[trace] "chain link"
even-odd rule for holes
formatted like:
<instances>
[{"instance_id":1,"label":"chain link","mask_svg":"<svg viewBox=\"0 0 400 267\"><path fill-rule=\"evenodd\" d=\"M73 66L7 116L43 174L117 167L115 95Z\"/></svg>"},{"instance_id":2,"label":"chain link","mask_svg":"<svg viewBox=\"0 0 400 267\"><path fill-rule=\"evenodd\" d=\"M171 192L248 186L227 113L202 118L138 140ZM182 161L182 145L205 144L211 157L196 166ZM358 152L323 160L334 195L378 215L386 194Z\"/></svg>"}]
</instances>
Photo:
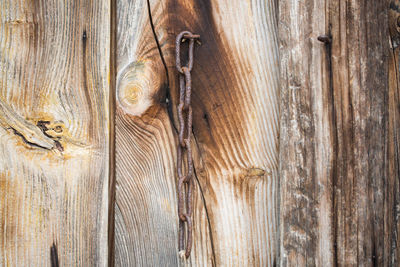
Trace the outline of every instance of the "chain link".
<instances>
[{"instance_id":1,"label":"chain link","mask_svg":"<svg viewBox=\"0 0 400 267\"><path fill-rule=\"evenodd\" d=\"M185 231L186 233L186 244L185 255L187 259L190 254L192 246L192 231L193 227L192 220L192 192L194 184L193 179L193 169L191 145L192 121L191 92L191 71L193 67L193 57L194 43L196 39L199 39L200 35L195 35L188 31L183 31L176 37L176 66L179 73L179 83L180 87L179 96L179 104L177 108L179 127L179 141L177 149L177 163L178 185L178 203L179 225L179 252L183 251L185 247ZM189 40L188 60L187 65L182 67L181 62L181 45L185 40ZM182 169L183 165L186 165L187 172L184 176Z\"/></svg>"}]
</instances>

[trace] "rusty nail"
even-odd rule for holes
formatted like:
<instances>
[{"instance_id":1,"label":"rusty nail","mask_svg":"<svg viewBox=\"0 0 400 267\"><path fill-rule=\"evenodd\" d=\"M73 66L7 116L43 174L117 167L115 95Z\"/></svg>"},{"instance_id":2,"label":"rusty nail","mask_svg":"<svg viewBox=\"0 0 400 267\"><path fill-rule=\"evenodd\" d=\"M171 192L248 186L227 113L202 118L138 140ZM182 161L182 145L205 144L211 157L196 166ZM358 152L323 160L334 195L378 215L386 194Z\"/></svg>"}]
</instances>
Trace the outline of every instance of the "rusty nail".
<instances>
[{"instance_id":1,"label":"rusty nail","mask_svg":"<svg viewBox=\"0 0 400 267\"><path fill-rule=\"evenodd\" d=\"M332 43L331 42L331 37L327 35L321 35L317 37L317 40L326 44Z\"/></svg>"}]
</instances>

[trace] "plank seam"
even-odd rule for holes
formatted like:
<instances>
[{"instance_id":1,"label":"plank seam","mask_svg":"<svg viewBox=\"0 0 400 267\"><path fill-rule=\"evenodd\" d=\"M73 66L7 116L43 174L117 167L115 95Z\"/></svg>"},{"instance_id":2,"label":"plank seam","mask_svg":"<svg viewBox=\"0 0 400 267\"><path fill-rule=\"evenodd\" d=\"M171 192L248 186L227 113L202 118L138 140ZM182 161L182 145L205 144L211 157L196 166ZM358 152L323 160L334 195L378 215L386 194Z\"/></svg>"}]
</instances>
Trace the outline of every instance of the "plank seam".
<instances>
[{"instance_id":1,"label":"plank seam","mask_svg":"<svg viewBox=\"0 0 400 267\"><path fill-rule=\"evenodd\" d=\"M110 0L110 56L109 60L110 66L110 83L109 106L109 145L109 188L108 233L108 266L114 266L115 262L115 257L114 253L115 249L115 208L116 202L115 200L116 194L115 155L115 114L116 114L115 110L116 106L115 102L116 84L116 51L117 47L116 44L117 36L116 32L117 24L117 5L116 0Z\"/></svg>"}]
</instances>

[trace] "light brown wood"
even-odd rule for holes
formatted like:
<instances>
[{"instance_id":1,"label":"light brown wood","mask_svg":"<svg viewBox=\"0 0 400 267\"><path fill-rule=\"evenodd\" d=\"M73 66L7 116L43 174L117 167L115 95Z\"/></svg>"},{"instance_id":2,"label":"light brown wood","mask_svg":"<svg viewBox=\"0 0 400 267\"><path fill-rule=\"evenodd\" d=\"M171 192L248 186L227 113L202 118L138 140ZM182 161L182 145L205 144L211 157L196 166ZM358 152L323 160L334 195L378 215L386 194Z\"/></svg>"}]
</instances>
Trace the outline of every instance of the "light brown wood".
<instances>
[{"instance_id":1,"label":"light brown wood","mask_svg":"<svg viewBox=\"0 0 400 267\"><path fill-rule=\"evenodd\" d=\"M201 35L202 45L195 51L195 63L193 73L193 93L194 133L198 156L195 162L196 173L203 192L210 223L216 266L271 266L276 264L277 197L278 141L278 56L275 15L276 7L273 1L224 1L194 2L180 1L178 5L170 4L168 12L182 14L171 19L175 35L186 28ZM176 105L177 86L175 82L171 87ZM170 72L176 77L177 73L173 67Z\"/></svg>"},{"instance_id":2,"label":"light brown wood","mask_svg":"<svg viewBox=\"0 0 400 267\"><path fill-rule=\"evenodd\" d=\"M146 0L133 1L120 0L116 1L117 16L116 69L117 78L116 97L116 186L115 229L115 266L178 266L177 243L177 216L175 184L175 140L165 104L161 103L162 98L165 98L166 74L159 54L150 23ZM162 17L162 3L157 1L151 1L153 18L157 23ZM161 38L163 28L156 28Z\"/></svg>"},{"instance_id":3,"label":"light brown wood","mask_svg":"<svg viewBox=\"0 0 400 267\"><path fill-rule=\"evenodd\" d=\"M175 69L175 37L181 31L188 30L201 35L202 46L195 48L195 60L193 72L193 143L196 177L194 249L187 263L196 266L258 266L273 265L277 263L278 165L278 52L276 30L276 4L272 1L255 0L247 2L241 1L150 1L152 18L168 70L168 79L155 42L147 12L146 1L127 1L119 0L117 6L118 13L117 70L116 166L116 265L163 265L186 264L178 259L177 240L176 188L175 181L176 136L177 73ZM173 114L168 117L168 106L165 102L168 81L171 93L168 104L172 104Z\"/></svg>"},{"instance_id":4,"label":"light brown wood","mask_svg":"<svg viewBox=\"0 0 400 267\"><path fill-rule=\"evenodd\" d=\"M58 260L61 266L106 266L108 262L108 196L110 119L109 115L110 1L9 1L0 2L0 199L0 266L51 266L51 247L57 248Z\"/></svg>"},{"instance_id":5,"label":"light brown wood","mask_svg":"<svg viewBox=\"0 0 400 267\"><path fill-rule=\"evenodd\" d=\"M116 199L115 232L115 266L175 266L187 262L178 258L177 211L175 173L176 144L173 127L168 116L166 97L168 81L152 30L146 1L117 1L117 51L116 126ZM198 192L194 192L195 217L198 222L194 227L196 238L191 258L195 266L211 265L213 259L207 219L202 201ZM151 12L157 36L164 47L168 36L159 21L165 16L165 8L161 1L150 1Z\"/></svg>"}]
</instances>

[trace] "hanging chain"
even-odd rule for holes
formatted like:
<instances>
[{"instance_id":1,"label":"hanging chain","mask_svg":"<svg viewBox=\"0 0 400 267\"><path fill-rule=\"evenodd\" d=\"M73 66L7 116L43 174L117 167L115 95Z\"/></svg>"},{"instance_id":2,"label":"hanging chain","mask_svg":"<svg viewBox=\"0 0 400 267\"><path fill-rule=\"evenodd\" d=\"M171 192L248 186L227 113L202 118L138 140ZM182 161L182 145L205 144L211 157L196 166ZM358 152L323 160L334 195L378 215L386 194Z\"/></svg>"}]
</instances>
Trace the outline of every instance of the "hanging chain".
<instances>
[{"instance_id":1,"label":"hanging chain","mask_svg":"<svg viewBox=\"0 0 400 267\"><path fill-rule=\"evenodd\" d=\"M185 233L186 231L186 244L185 255L187 259L190 255L192 244L192 231L193 227L192 220L192 190L194 185L193 178L193 170L191 146L192 120L191 93L191 71L193 67L193 57L194 43L196 39L199 39L200 35L195 35L188 31L184 31L179 34L176 39L176 66L179 73L179 83L180 87L179 100L179 104L177 109L179 125L179 143L177 149L177 163L178 185L178 203L179 225L179 250L180 252L184 250ZM180 52L181 45L185 40L189 40L188 60L187 65L182 67L181 63ZM184 176L182 170L183 165L186 165L187 172ZM184 153L186 157L184 159Z\"/></svg>"}]
</instances>

